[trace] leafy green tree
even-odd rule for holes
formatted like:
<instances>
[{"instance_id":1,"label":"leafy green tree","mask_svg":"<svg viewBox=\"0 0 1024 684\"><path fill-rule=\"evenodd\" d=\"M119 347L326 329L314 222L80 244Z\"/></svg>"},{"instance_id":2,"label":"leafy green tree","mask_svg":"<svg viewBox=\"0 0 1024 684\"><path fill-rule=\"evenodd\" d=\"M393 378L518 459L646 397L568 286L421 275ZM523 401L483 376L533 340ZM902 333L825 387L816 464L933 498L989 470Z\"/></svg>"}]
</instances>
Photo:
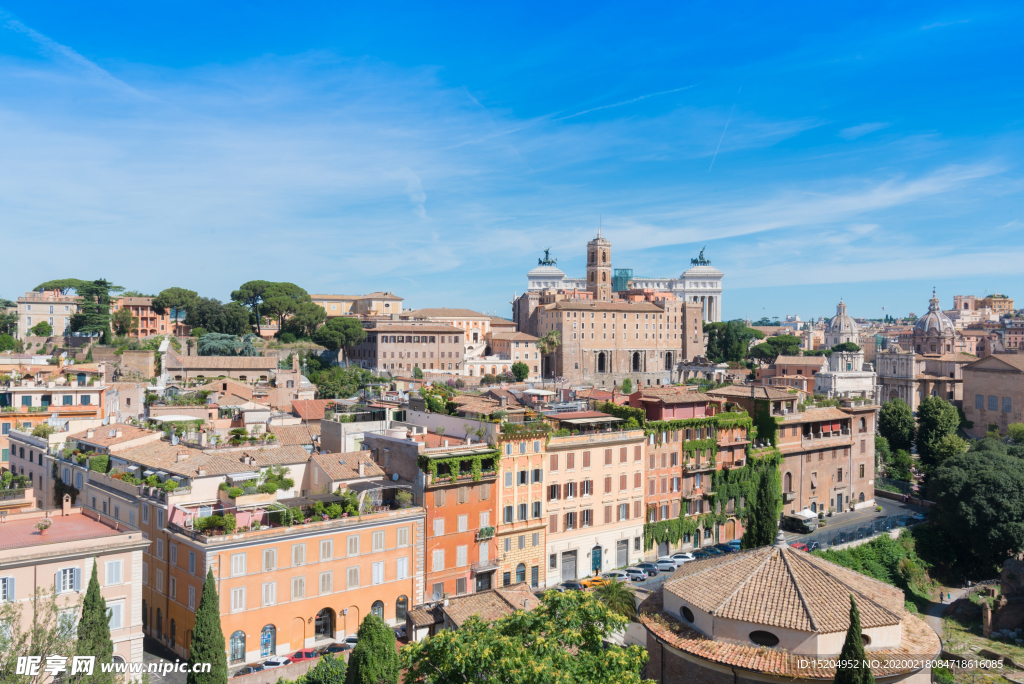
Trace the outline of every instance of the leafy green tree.
<instances>
[{"instance_id":1,"label":"leafy green tree","mask_svg":"<svg viewBox=\"0 0 1024 684\"><path fill-rule=\"evenodd\" d=\"M417 364L413 369L413 379L423 379L424 375L423 371Z\"/></svg>"},{"instance_id":2,"label":"leafy green tree","mask_svg":"<svg viewBox=\"0 0 1024 684\"><path fill-rule=\"evenodd\" d=\"M877 434L874 439L875 445L876 467L876 471L880 473L883 472L883 467L892 460L892 453L887 439Z\"/></svg>"},{"instance_id":3,"label":"leafy green tree","mask_svg":"<svg viewBox=\"0 0 1024 684\"><path fill-rule=\"evenodd\" d=\"M312 304L311 298L304 289L292 283L284 282L274 282L264 291L263 296L262 310L264 315L272 316L278 320L279 328L283 329L289 317L294 316L303 304ZM323 307L317 307L322 311Z\"/></svg>"},{"instance_id":4,"label":"leafy green tree","mask_svg":"<svg viewBox=\"0 0 1024 684\"><path fill-rule=\"evenodd\" d=\"M511 370L517 382L522 382L529 376L530 370L529 365L520 361L512 364Z\"/></svg>"},{"instance_id":5,"label":"leafy green tree","mask_svg":"<svg viewBox=\"0 0 1024 684\"><path fill-rule=\"evenodd\" d=\"M345 684L346 678L346 664L343 658L336 658L331 654L326 654L320 658L315 667L299 677L295 684Z\"/></svg>"},{"instance_id":6,"label":"leafy green tree","mask_svg":"<svg viewBox=\"0 0 1024 684\"><path fill-rule=\"evenodd\" d=\"M353 396L362 386L381 382L370 372L355 366L345 367L333 366L324 370L308 372L307 377L316 385L318 398L323 399L344 398Z\"/></svg>"},{"instance_id":7,"label":"leafy green tree","mask_svg":"<svg viewBox=\"0 0 1024 684\"><path fill-rule=\"evenodd\" d=\"M613 580L609 583L598 587L593 591L598 599L602 601L609 609L630 621L635 621L637 616L635 591L630 584Z\"/></svg>"},{"instance_id":8,"label":"leafy green tree","mask_svg":"<svg viewBox=\"0 0 1024 684\"><path fill-rule=\"evenodd\" d=\"M205 356L258 356L258 352L253 344L254 335L248 335L244 338L220 333L206 333L198 340L197 351L198 355Z\"/></svg>"},{"instance_id":9,"label":"leafy green tree","mask_svg":"<svg viewBox=\"0 0 1024 684\"><path fill-rule=\"evenodd\" d=\"M367 334L358 319L346 317L335 317L312 333L311 338L315 343L329 350L348 350L364 341Z\"/></svg>"},{"instance_id":10,"label":"leafy green tree","mask_svg":"<svg viewBox=\"0 0 1024 684\"><path fill-rule=\"evenodd\" d=\"M953 457L966 452L970 449L970 444L965 440L955 434L948 434L942 438L937 447L934 454L936 465L938 465Z\"/></svg>"},{"instance_id":11,"label":"leafy green tree","mask_svg":"<svg viewBox=\"0 0 1024 684\"><path fill-rule=\"evenodd\" d=\"M0 670L4 684L40 684L51 679L42 668L40 676L16 675L18 657L41 656L43 666L47 655L58 655L70 658L79 655L77 633L73 623L82 602L75 604L59 603L54 592L38 589L26 600L0 602L0 625L5 626L0 631ZM30 615L24 616L24 611L29 611Z\"/></svg>"},{"instance_id":12,"label":"leafy green tree","mask_svg":"<svg viewBox=\"0 0 1024 684\"><path fill-rule=\"evenodd\" d=\"M400 663L395 644L396 640L393 630L382 620L372 613L364 618L358 630L358 642L350 657L346 677L346 684L398 684L400 680Z\"/></svg>"},{"instance_id":13,"label":"leafy green tree","mask_svg":"<svg viewBox=\"0 0 1024 684\"><path fill-rule=\"evenodd\" d=\"M50 337L53 333L53 327L46 321L41 321L30 329L32 335L40 337Z\"/></svg>"},{"instance_id":14,"label":"leafy green tree","mask_svg":"<svg viewBox=\"0 0 1024 684\"><path fill-rule=\"evenodd\" d=\"M257 334L262 335L260 324L262 315L266 315L266 312L261 313L261 308L264 303L266 294L271 290L270 295L274 294L272 287L275 283L261 280L247 281L237 290L231 292L231 299L249 308L254 317L257 330Z\"/></svg>"},{"instance_id":15,"label":"leafy green tree","mask_svg":"<svg viewBox=\"0 0 1024 684\"><path fill-rule=\"evenodd\" d=\"M81 296L84 287L88 285L90 281L72 278L66 278L47 281L36 286L35 291L39 291L58 290L62 295L66 295L74 291Z\"/></svg>"},{"instance_id":16,"label":"leafy green tree","mask_svg":"<svg viewBox=\"0 0 1024 684\"><path fill-rule=\"evenodd\" d=\"M913 442L914 436L914 419L910 406L903 400L899 398L894 398L884 402L880 410L878 424L878 430L881 435L886 438L891 449L896 450L909 450Z\"/></svg>"},{"instance_id":17,"label":"leafy green tree","mask_svg":"<svg viewBox=\"0 0 1024 684\"><path fill-rule=\"evenodd\" d=\"M782 509L781 490L781 479L777 468L763 469L759 474L754 500L750 508L747 525L742 538L741 543L743 549L750 549L774 544L778 534L779 517Z\"/></svg>"},{"instance_id":18,"label":"leafy green tree","mask_svg":"<svg viewBox=\"0 0 1024 684\"><path fill-rule=\"evenodd\" d=\"M9 334L3 332L0 336L0 352L12 350L16 348L17 344L16 340Z\"/></svg>"},{"instance_id":19,"label":"leafy green tree","mask_svg":"<svg viewBox=\"0 0 1024 684\"><path fill-rule=\"evenodd\" d=\"M875 680L866 658L862 635L859 613L852 593L850 599L850 622L842 650L839 657L840 664L833 680L834 684L874 684Z\"/></svg>"},{"instance_id":20,"label":"leafy green tree","mask_svg":"<svg viewBox=\"0 0 1024 684\"><path fill-rule=\"evenodd\" d=\"M327 316L324 308L310 300L296 304L290 316L284 324L282 329L286 330L299 338L309 338L323 324Z\"/></svg>"},{"instance_id":21,"label":"leafy green tree","mask_svg":"<svg viewBox=\"0 0 1024 684\"><path fill-rule=\"evenodd\" d=\"M139 323L138 317L133 314L130 308L125 308L118 309L111 317L111 323L114 334L120 336L126 336L138 329Z\"/></svg>"},{"instance_id":22,"label":"leafy green tree","mask_svg":"<svg viewBox=\"0 0 1024 684\"><path fill-rule=\"evenodd\" d=\"M111 330L110 320L111 294L119 292L124 289L103 279L90 282L82 281L76 290L80 298L77 313L73 314L70 322L72 331L83 332L100 333L105 338L109 338Z\"/></svg>"},{"instance_id":23,"label":"leafy green tree","mask_svg":"<svg viewBox=\"0 0 1024 684\"><path fill-rule=\"evenodd\" d=\"M887 471L889 476L894 479L910 482L912 479L912 474L911 469L913 462L910 452L905 449L899 449L894 452Z\"/></svg>"},{"instance_id":24,"label":"leafy green tree","mask_svg":"<svg viewBox=\"0 0 1024 684\"><path fill-rule=\"evenodd\" d=\"M959 426L959 416L955 408L951 403L940 397L931 396L922 400L918 409L918 428L915 442L918 455L924 465L931 468L936 464L939 445L949 435L955 435Z\"/></svg>"},{"instance_id":25,"label":"leafy green tree","mask_svg":"<svg viewBox=\"0 0 1024 684\"><path fill-rule=\"evenodd\" d=\"M845 342L840 344L836 345L831 348L831 351L836 352L857 352L862 349L856 344L852 342Z\"/></svg>"},{"instance_id":26,"label":"leafy green tree","mask_svg":"<svg viewBox=\"0 0 1024 684\"><path fill-rule=\"evenodd\" d=\"M773 363L779 355L799 355L800 351L800 338L792 335L777 335L772 337L768 337L765 341L751 348L747 354L748 358L763 361L769 363Z\"/></svg>"},{"instance_id":27,"label":"leafy green tree","mask_svg":"<svg viewBox=\"0 0 1024 684\"><path fill-rule=\"evenodd\" d=\"M541 604L532 611L518 610L491 623L474 616L463 623L458 630L444 630L421 642L411 643L401 651L406 684L465 684L469 682L501 682L505 684L605 684L643 684L640 673L648 657L646 650L638 646L607 648L603 642L605 638L626 628L626 620L588 592L561 592L547 591L541 600Z\"/></svg>"},{"instance_id":28,"label":"leafy green tree","mask_svg":"<svg viewBox=\"0 0 1024 684\"><path fill-rule=\"evenodd\" d=\"M10 311L0 310L0 335L8 335L12 336L17 333L17 325L19 317L17 311ZM0 307L1 310L5 307Z\"/></svg>"},{"instance_id":29,"label":"leafy green tree","mask_svg":"<svg viewBox=\"0 0 1024 684\"><path fill-rule=\"evenodd\" d=\"M173 311L180 316L183 315L186 319L188 314L199 299L198 293L194 291L178 287L171 287L163 290L153 299L152 304L153 309L157 314L162 315Z\"/></svg>"},{"instance_id":30,"label":"leafy green tree","mask_svg":"<svg viewBox=\"0 0 1024 684\"><path fill-rule=\"evenodd\" d=\"M1013 442L1018 445L1024 445L1024 423L1011 423L1008 427L1008 433ZM3 346L0 342L0 350L3 350Z\"/></svg>"},{"instance_id":31,"label":"leafy green tree","mask_svg":"<svg viewBox=\"0 0 1024 684\"><path fill-rule=\"evenodd\" d=\"M110 634L106 602L101 593L98 581L98 559L94 558L91 576L83 604L82 616L78 624L78 650L81 655L96 656L97 663L92 681L103 682L114 682L114 673L101 673L99 663L112 663L113 645Z\"/></svg>"},{"instance_id":32,"label":"leafy green tree","mask_svg":"<svg viewBox=\"0 0 1024 684\"><path fill-rule=\"evenodd\" d=\"M937 467L929 483L929 495L935 503L931 510L931 519L942 531L952 564L975 575L991 577L1001 563L1024 550L1024 460L1009 454L1007 448L996 440L986 439L973 444L972 451L954 456Z\"/></svg>"},{"instance_id":33,"label":"leafy green tree","mask_svg":"<svg viewBox=\"0 0 1024 684\"><path fill-rule=\"evenodd\" d=\"M731 361L739 363L746 355L750 342L755 339L760 340L765 338L765 334L761 331L746 327L745 321L739 320L724 322L709 322L703 324L703 331L708 337L706 356L715 363L719 363Z\"/></svg>"},{"instance_id":34,"label":"leafy green tree","mask_svg":"<svg viewBox=\"0 0 1024 684\"><path fill-rule=\"evenodd\" d=\"M625 394L632 394L632 383L629 378L625 378L622 383L622 392Z\"/></svg>"},{"instance_id":35,"label":"leafy green tree","mask_svg":"<svg viewBox=\"0 0 1024 684\"><path fill-rule=\"evenodd\" d=\"M187 684L223 684L227 679L227 662L224 636L221 628L219 600L216 589L216 583L211 569L209 569L205 581L196 615L188 661L189 669L186 680ZM198 663L211 663L210 673L195 672L193 666Z\"/></svg>"}]
</instances>

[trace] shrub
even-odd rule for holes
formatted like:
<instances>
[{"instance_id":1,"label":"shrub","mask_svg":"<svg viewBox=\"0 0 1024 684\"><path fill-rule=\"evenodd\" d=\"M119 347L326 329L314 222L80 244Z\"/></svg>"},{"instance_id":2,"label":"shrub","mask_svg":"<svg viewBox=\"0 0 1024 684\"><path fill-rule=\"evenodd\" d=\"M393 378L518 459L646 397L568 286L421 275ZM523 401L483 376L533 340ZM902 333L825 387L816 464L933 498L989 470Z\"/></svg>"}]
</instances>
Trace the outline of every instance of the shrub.
<instances>
[{"instance_id":1,"label":"shrub","mask_svg":"<svg viewBox=\"0 0 1024 684\"><path fill-rule=\"evenodd\" d=\"M244 491L241 487L232 487L227 490L229 498L236 498L243 495Z\"/></svg>"},{"instance_id":2,"label":"shrub","mask_svg":"<svg viewBox=\"0 0 1024 684\"><path fill-rule=\"evenodd\" d=\"M283 343L288 344L296 342L296 337L293 333L289 332L285 332L280 335L280 341Z\"/></svg>"}]
</instances>

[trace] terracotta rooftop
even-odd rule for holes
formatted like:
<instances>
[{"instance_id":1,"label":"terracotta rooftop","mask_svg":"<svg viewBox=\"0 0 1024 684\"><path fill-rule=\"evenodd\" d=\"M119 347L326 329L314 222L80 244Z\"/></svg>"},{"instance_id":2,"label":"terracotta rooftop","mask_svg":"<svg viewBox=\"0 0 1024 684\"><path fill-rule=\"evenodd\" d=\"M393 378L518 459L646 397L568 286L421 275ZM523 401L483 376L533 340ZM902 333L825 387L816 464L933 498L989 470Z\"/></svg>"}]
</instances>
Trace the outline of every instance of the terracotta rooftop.
<instances>
[{"instance_id":1,"label":"terracotta rooftop","mask_svg":"<svg viewBox=\"0 0 1024 684\"><path fill-rule=\"evenodd\" d=\"M11 516L0 528L0 549L7 549L63 542L70 542L103 537L111 537L123 534L128 530L117 531L112 526L81 513L81 508L73 508L70 516L62 516L59 510L50 512L50 519L54 522L44 537L34 526L41 518L36 516L30 517Z\"/></svg>"},{"instance_id":2,"label":"terracotta rooftop","mask_svg":"<svg viewBox=\"0 0 1024 684\"><path fill-rule=\"evenodd\" d=\"M346 480L360 477L358 467L360 462L365 464L363 477L383 477L387 474L373 461L369 450L359 452L333 453L314 453L312 458L327 474L333 480Z\"/></svg>"},{"instance_id":3,"label":"terracotta rooftop","mask_svg":"<svg viewBox=\"0 0 1024 684\"><path fill-rule=\"evenodd\" d=\"M652 634L674 648L707 661L746 671L793 679L832 681L835 676L835 667L828 667L829 659L812 657L764 647L712 640L663 611L663 589L650 594L638 608L639 620ZM901 612L903 638L899 648L871 651L870 658L879 662L870 669L876 678L891 677L912 672L921 668L913 665L937 657L941 649L941 643L935 632L920 619L906 612Z\"/></svg>"},{"instance_id":4,"label":"terracotta rooftop","mask_svg":"<svg viewBox=\"0 0 1024 684\"><path fill-rule=\"evenodd\" d=\"M532 610L541 604L539 598L533 594L528 584L521 583L514 585L475 593L449 599L449 605L443 606L442 610L456 627L460 626L469 618L475 615L486 621L493 621L510 614L517 610Z\"/></svg>"},{"instance_id":5,"label":"terracotta rooftop","mask_svg":"<svg viewBox=\"0 0 1024 684\"><path fill-rule=\"evenodd\" d=\"M510 332L506 333L492 333L491 338L495 340L520 341L533 342L537 341L539 338L533 336L522 332Z\"/></svg>"},{"instance_id":6,"label":"terracotta rooftop","mask_svg":"<svg viewBox=\"0 0 1024 684\"><path fill-rule=\"evenodd\" d=\"M755 399L786 400L795 400L799 397L798 393L775 388L776 387L759 385L754 387L754 395ZM751 386L746 386L734 385L710 390L706 393L713 397L744 398L751 398Z\"/></svg>"},{"instance_id":7,"label":"terracotta rooftop","mask_svg":"<svg viewBox=\"0 0 1024 684\"><path fill-rule=\"evenodd\" d=\"M175 367L187 369L213 369L236 370L276 370L279 361L274 357L222 356L188 356L182 357L172 353L168 355L168 367Z\"/></svg>"},{"instance_id":8,"label":"terracotta rooftop","mask_svg":"<svg viewBox=\"0 0 1024 684\"><path fill-rule=\"evenodd\" d=\"M819 408L811 408L807 409L801 413L792 413L788 414L783 417L784 421L788 423L797 423L847 419L851 417L850 414L834 407L823 407Z\"/></svg>"},{"instance_id":9,"label":"terracotta rooftop","mask_svg":"<svg viewBox=\"0 0 1024 684\"><path fill-rule=\"evenodd\" d=\"M979 357L969 354L957 352L956 353L944 354L939 355L917 354L916 357L917 360L924 360L948 362L968 363L977 361Z\"/></svg>"},{"instance_id":10,"label":"terracotta rooftop","mask_svg":"<svg viewBox=\"0 0 1024 684\"><path fill-rule=\"evenodd\" d=\"M674 386L666 386L658 388L645 388L638 391L640 401L650 401L668 404L710 402L719 403L721 399L710 395L690 390L684 387Z\"/></svg>"},{"instance_id":11,"label":"terracotta rooftop","mask_svg":"<svg viewBox=\"0 0 1024 684\"><path fill-rule=\"evenodd\" d=\"M198 470L203 469L206 476L217 476L235 473L257 471L257 467L247 465L241 462L237 456L233 458L224 453L206 452L181 445L172 445L168 442L159 441L127 449L116 454L118 458L137 463L153 470L159 470L184 477L199 477ZM185 456L184 460L179 460L180 455Z\"/></svg>"},{"instance_id":12,"label":"terracotta rooftop","mask_svg":"<svg viewBox=\"0 0 1024 684\"><path fill-rule=\"evenodd\" d=\"M436 322L430 322L422 323L410 320L402 320L398 321L378 321L373 328L367 329L368 333L376 332L385 333L432 333L451 334L453 333L464 334L465 331L461 328Z\"/></svg>"},{"instance_id":13,"label":"terracotta rooftop","mask_svg":"<svg viewBox=\"0 0 1024 684\"><path fill-rule=\"evenodd\" d=\"M292 410L295 415L305 420L311 421L315 420L318 421L324 418L327 407L334 404L334 400L293 400L291 403Z\"/></svg>"},{"instance_id":14,"label":"terracotta rooftop","mask_svg":"<svg viewBox=\"0 0 1024 684\"><path fill-rule=\"evenodd\" d=\"M401 314L402 318L468 318L491 319L490 315L463 308L443 308L423 308L415 310L406 310Z\"/></svg>"},{"instance_id":15,"label":"terracotta rooftop","mask_svg":"<svg viewBox=\"0 0 1024 684\"><path fill-rule=\"evenodd\" d=\"M793 356L781 355L775 359L775 365L815 365L819 366L823 364L827 357L823 356Z\"/></svg>"},{"instance_id":16,"label":"terracotta rooftop","mask_svg":"<svg viewBox=\"0 0 1024 684\"><path fill-rule=\"evenodd\" d=\"M446 435L439 435L434 432L428 432L421 435L415 435L416 441L422 442L425 448L436 448L443 447L446 441L449 446L457 446L466 444L465 440L457 437Z\"/></svg>"},{"instance_id":17,"label":"terracotta rooftop","mask_svg":"<svg viewBox=\"0 0 1024 684\"><path fill-rule=\"evenodd\" d=\"M981 359L977 359L972 362L971 367L982 361L989 361L990 359L994 359L1010 366L1015 369L1024 371L1024 354L995 354Z\"/></svg>"},{"instance_id":18,"label":"terracotta rooftop","mask_svg":"<svg viewBox=\"0 0 1024 684\"><path fill-rule=\"evenodd\" d=\"M93 445L101 447L108 447L138 439L146 436L159 434L161 432L124 424L112 424L95 428L91 437L88 436L90 430L83 431L68 435L67 439L73 439L87 442ZM115 433L122 432L120 436ZM116 434L111 436L111 431Z\"/></svg>"},{"instance_id":19,"label":"terracotta rooftop","mask_svg":"<svg viewBox=\"0 0 1024 684\"><path fill-rule=\"evenodd\" d=\"M734 620L806 632L831 633L846 630L849 624L849 597L852 593L857 600L862 626L866 628L899 624L904 611L904 593L897 588L807 553L786 547L769 546L738 553L695 561L684 565L664 584L664 590L679 597L692 606L712 615Z\"/></svg>"},{"instance_id":20,"label":"terracotta rooftop","mask_svg":"<svg viewBox=\"0 0 1024 684\"><path fill-rule=\"evenodd\" d=\"M255 466L290 465L305 463L310 459L310 454L303 446L292 444L290 445L278 445L262 447L254 447L235 450L226 450L213 452L230 459L235 459L241 462L242 457L253 457Z\"/></svg>"},{"instance_id":21,"label":"terracotta rooftop","mask_svg":"<svg viewBox=\"0 0 1024 684\"><path fill-rule=\"evenodd\" d=\"M313 438L321 434L321 426L319 422L313 423L306 423L298 425L282 426L271 426L269 429L271 433L277 436L277 443L282 446L287 445L311 445L315 442Z\"/></svg>"}]
</instances>

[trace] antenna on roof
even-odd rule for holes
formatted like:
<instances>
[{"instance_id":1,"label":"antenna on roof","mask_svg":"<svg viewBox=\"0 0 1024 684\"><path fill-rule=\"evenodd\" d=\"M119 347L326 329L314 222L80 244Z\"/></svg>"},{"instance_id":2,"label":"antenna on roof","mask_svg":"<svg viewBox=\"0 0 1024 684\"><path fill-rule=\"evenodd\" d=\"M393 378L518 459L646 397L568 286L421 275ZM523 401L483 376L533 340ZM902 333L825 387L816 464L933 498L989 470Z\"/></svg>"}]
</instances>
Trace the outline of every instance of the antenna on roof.
<instances>
[{"instance_id":1,"label":"antenna on roof","mask_svg":"<svg viewBox=\"0 0 1024 684\"><path fill-rule=\"evenodd\" d=\"M440 600L441 596L440 592L434 591L432 595L432 598L435 602Z\"/></svg>"},{"instance_id":2,"label":"antenna on roof","mask_svg":"<svg viewBox=\"0 0 1024 684\"><path fill-rule=\"evenodd\" d=\"M116 430L112 429L111 429L108 434L109 437L115 437L116 435Z\"/></svg>"}]
</instances>

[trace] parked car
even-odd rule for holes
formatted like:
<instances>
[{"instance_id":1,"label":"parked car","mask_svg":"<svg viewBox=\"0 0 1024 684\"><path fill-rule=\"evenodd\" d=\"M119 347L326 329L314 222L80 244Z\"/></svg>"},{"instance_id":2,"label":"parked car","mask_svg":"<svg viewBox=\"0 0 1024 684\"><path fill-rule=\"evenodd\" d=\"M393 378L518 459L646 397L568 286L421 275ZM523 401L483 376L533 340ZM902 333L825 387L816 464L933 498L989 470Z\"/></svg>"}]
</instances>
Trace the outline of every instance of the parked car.
<instances>
[{"instance_id":1,"label":"parked car","mask_svg":"<svg viewBox=\"0 0 1024 684\"><path fill-rule=\"evenodd\" d=\"M807 552L811 552L822 549L820 543L816 541L807 544Z\"/></svg>"},{"instance_id":2,"label":"parked car","mask_svg":"<svg viewBox=\"0 0 1024 684\"><path fill-rule=\"evenodd\" d=\"M740 539L733 539L726 543L729 545L733 547L737 550L740 550L742 543Z\"/></svg>"},{"instance_id":3,"label":"parked car","mask_svg":"<svg viewBox=\"0 0 1024 684\"><path fill-rule=\"evenodd\" d=\"M291 664L292 660L286 656L272 656L262 663L262 664L265 669L281 667Z\"/></svg>"},{"instance_id":4,"label":"parked car","mask_svg":"<svg viewBox=\"0 0 1024 684\"><path fill-rule=\"evenodd\" d=\"M599 575L593 575L579 580L579 582L586 588L595 588L609 583L607 579Z\"/></svg>"},{"instance_id":5,"label":"parked car","mask_svg":"<svg viewBox=\"0 0 1024 684\"><path fill-rule=\"evenodd\" d=\"M688 562L694 560L695 558L694 554L689 552L681 552L672 555L672 558L677 560L677 562L682 563Z\"/></svg>"},{"instance_id":6,"label":"parked car","mask_svg":"<svg viewBox=\"0 0 1024 684\"><path fill-rule=\"evenodd\" d=\"M667 561L672 563L675 568L682 566L685 561L679 558L676 558L672 556L662 556L657 559L656 563L659 563L663 561Z\"/></svg>"},{"instance_id":7,"label":"parked car","mask_svg":"<svg viewBox=\"0 0 1024 684\"><path fill-rule=\"evenodd\" d=\"M232 676L237 677L263 671L265 669L263 665L256 664L258 665L247 666L240 669Z\"/></svg>"},{"instance_id":8,"label":"parked car","mask_svg":"<svg viewBox=\"0 0 1024 684\"><path fill-rule=\"evenodd\" d=\"M664 559L659 559L655 564L659 571L673 573L677 568L676 562L670 558L666 558Z\"/></svg>"},{"instance_id":9,"label":"parked car","mask_svg":"<svg viewBox=\"0 0 1024 684\"><path fill-rule=\"evenodd\" d=\"M651 562L641 562L633 566L643 570L650 577L656 576L660 572L655 563Z\"/></svg>"},{"instance_id":10,"label":"parked car","mask_svg":"<svg viewBox=\"0 0 1024 684\"><path fill-rule=\"evenodd\" d=\"M357 645L358 641L358 635L352 635L345 638L342 643L349 644L353 649Z\"/></svg>"},{"instance_id":11,"label":"parked car","mask_svg":"<svg viewBox=\"0 0 1024 684\"><path fill-rule=\"evenodd\" d=\"M315 659L320 657L320 654L315 649L303 649L295 652L290 657L293 662L296 662Z\"/></svg>"},{"instance_id":12,"label":"parked car","mask_svg":"<svg viewBox=\"0 0 1024 684\"><path fill-rule=\"evenodd\" d=\"M406 627L403 625L399 625L394 628L394 632L397 639L402 639L406 637Z\"/></svg>"},{"instance_id":13,"label":"parked car","mask_svg":"<svg viewBox=\"0 0 1024 684\"><path fill-rule=\"evenodd\" d=\"M318 650L321 655L331 654L334 655L343 653L352 649L351 645L343 643L335 642L322 647Z\"/></svg>"},{"instance_id":14,"label":"parked car","mask_svg":"<svg viewBox=\"0 0 1024 684\"><path fill-rule=\"evenodd\" d=\"M874 533L874 528L871 526L864 526L857 530L858 534L858 538L870 538Z\"/></svg>"},{"instance_id":15,"label":"parked car","mask_svg":"<svg viewBox=\"0 0 1024 684\"><path fill-rule=\"evenodd\" d=\"M693 559L697 560L706 559L712 556L705 550L700 550L692 553Z\"/></svg>"},{"instance_id":16,"label":"parked car","mask_svg":"<svg viewBox=\"0 0 1024 684\"><path fill-rule=\"evenodd\" d=\"M807 544L799 542L790 543L790 547L802 551L808 551L808 548Z\"/></svg>"},{"instance_id":17,"label":"parked car","mask_svg":"<svg viewBox=\"0 0 1024 684\"><path fill-rule=\"evenodd\" d=\"M586 588L584 584L579 581L575 580L572 580L564 582L560 585L562 591L571 590L578 590L582 591Z\"/></svg>"},{"instance_id":18,"label":"parked car","mask_svg":"<svg viewBox=\"0 0 1024 684\"><path fill-rule=\"evenodd\" d=\"M636 567L627 567L625 572L630 579L635 582L638 581L643 581L648 579L648 575L642 568Z\"/></svg>"},{"instance_id":19,"label":"parked car","mask_svg":"<svg viewBox=\"0 0 1024 684\"><path fill-rule=\"evenodd\" d=\"M714 548L721 551L722 553L727 554L734 553L739 550L728 544L723 543L715 546Z\"/></svg>"},{"instance_id":20,"label":"parked car","mask_svg":"<svg viewBox=\"0 0 1024 684\"><path fill-rule=\"evenodd\" d=\"M713 546L709 546L711 547L706 547L702 549L704 553L710 556L717 556L724 555L724 552L718 549Z\"/></svg>"},{"instance_id":21,"label":"parked car","mask_svg":"<svg viewBox=\"0 0 1024 684\"><path fill-rule=\"evenodd\" d=\"M928 520L928 514L923 512L914 513L911 517L911 520L915 522L920 522Z\"/></svg>"},{"instance_id":22,"label":"parked car","mask_svg":"<svg viewBox=\"0 0 1024 684\"><path fill-rule=\"evenodd\" d=\"M621 582L626 582L630 580L630 576L626 572L619 570L614 570L602 575L610 582L614 581Z\"/></svg>"}]
</instances>

